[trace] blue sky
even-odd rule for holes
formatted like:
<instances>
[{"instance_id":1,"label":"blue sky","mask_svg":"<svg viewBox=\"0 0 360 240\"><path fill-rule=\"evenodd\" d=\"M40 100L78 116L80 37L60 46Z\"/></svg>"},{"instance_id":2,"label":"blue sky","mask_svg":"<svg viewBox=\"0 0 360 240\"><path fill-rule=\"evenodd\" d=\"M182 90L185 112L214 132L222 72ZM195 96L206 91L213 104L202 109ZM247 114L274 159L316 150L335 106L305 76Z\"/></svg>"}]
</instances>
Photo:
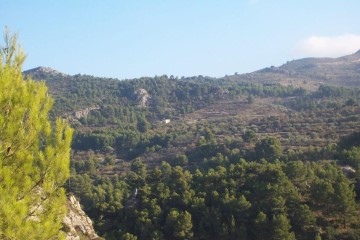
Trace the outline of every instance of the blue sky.
<instances>
[{"instance_id":1,"label":"blue sky","mask_svg":"<svg viewBox=\"0 0 360 240\"><path fill-rule=\"evenodd\" d=\"M105 0L31 0L0 0L0 27L8 26L10 31L19 33L19 40L28 56L23 69L41 66L47 66L68 74L88 74L96 76L115 77L120 79L159 75L189 76L200 75L219 77L228 74L249 72L272 65L278 66L289 60L305 57L335 57L350 53L360 49L360 0L197 0Z\"/></svg>"}]
</instances>

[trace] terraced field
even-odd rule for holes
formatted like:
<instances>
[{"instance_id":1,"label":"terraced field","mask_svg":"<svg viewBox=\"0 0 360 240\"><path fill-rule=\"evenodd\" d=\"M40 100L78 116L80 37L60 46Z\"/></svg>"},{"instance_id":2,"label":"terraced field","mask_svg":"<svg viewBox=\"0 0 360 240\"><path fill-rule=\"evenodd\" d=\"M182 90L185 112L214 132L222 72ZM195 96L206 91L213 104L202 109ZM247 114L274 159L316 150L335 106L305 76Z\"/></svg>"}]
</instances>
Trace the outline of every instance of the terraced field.
<instances>
[{"instance_id":1,"label":"terraced field","mask_svg":"<svg viewBox=\"0 0 360 240\"><path fill-rule=\"evenodd\" d=\"M153 131L158 133L169 134L176 132L176 137L173 143L169 147L153 152L146 152L140 157L151 167L158 166L163 161L168 161L174 158L178 154L190 153L196 147L203 129L208 128L213 132L217 143L225 143L230 141L235 141L239 150L249 150L253 148L256 141L266 137L274 137L280 140L285 153L290 151L294 152L305 151L309 149L319 149L326 146L334 144L338 141L340 137L347 135L355 131L360 131L360 106L343 106L339 108L319 108L308 110L297 111L285 106L294 98L258 98L250 105L244 97L231 101L223 101L215 103L207 107L189 114L183 115L167 124L158 124ZM104 174L111 175L116 173L128 171L128 162L120 160L118 165L114 167L105 167L99 170ZM248 131L253 131L257 138L251 142L247 142L243 140L243 134Z\"/></svg>"}]
</instances>

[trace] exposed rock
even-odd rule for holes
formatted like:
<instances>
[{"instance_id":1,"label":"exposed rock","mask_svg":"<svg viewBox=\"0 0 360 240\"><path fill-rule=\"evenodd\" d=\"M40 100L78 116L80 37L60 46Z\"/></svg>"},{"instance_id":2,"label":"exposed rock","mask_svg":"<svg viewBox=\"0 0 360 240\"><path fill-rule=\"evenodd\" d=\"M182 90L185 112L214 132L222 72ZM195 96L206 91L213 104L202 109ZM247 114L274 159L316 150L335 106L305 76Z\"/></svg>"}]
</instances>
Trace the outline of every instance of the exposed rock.
<instances>
[{"instance_id":1,"label":"exposed rock","mask_svg":"<svg viewBox=\"0 0 360 240\"><path fill-rule=\"evenodd\" d=\"M66 240L82 240L84 239L89 240L101 239L94 231L91 219L89 218L81 208L80 204L73 194L68 197L67 207L68 205L68 211L63 221L63 230L66 234Z\"/></svg>"},{"instance_id":2,"label":"exposed rock","mask_svg":"<svg viewBox=\"0 0 360 240\"><path fill-rule=\"evenodd\" d=\"M76 119L79 119L83 117L87 117L87 116L91 111L100 109L99 107L93 106L95 107L90 107L77 111L74 112L73 115Z\"/></svg>"},{"instance_id":3,"label":"exposed rock","mask_svg":"<svg viewBox=\"0 0 360 240\"><path fill-rule=\"evenodd\" d=\"M80 110L76 111L70 114L68 114L64 117L68 120L71 121L78 120L83 117L87 117L88 115L91 111L100 109L99 107L95 106L91 107L90 107Z\"/></svg>"},{"instance_id":4,"label":"exposed rock","mask_svg":"<svg viewBox=\"0 0 360 240\"><path fill-rule=\"evenodd\" d=\"M171 122L171 119L164 119L160 122L163 124L167 124Z\"/></svg>"},{"instance_id":5,"label":"exposed rock","mask_svg":"<svg viewBox=\"0 0 360 240\"><path fill-rule=\"evenodd\" d=\"M137 187L134 191L134 192L130 198L126 201L125 208L126 209L135 207L138 203L138 199L136 198L138 193L138 190Z\"/></svg>"},{"instance_id":6,"label":"exposed rock","mask_svg":"<svg viewBox=\"0 0 360 240\"><path fill-rule=\"evenodd\" d=\"M23 73L26 75L30 75L45 74L53 75L68 76L68 75L53 69L52 68L40 66L41 67L38 67L24 71Z\"/></svg>"},{"instance_id":7,"label":"exposed rock","mask_svg":"<svg viewBox=\"0 0 360 240\"><path fill-rule=\"evenodd\" d=\"M356 173L356 170L350 166L344 166L340 168L342 169L344 174L347 176L352 175Z\"/></svg>"},{"instance_id":8,"label":"exposed rock","mask_svg":"<svg viewBox=\"0 0 360 240\"><path fill-rule=\"evenodd\" d=\"M141 107L146 107L150 98L151 98L149 94L146 89L141 88L136 91L135 92L138 104Z\"/></svg>"}]
</instances>

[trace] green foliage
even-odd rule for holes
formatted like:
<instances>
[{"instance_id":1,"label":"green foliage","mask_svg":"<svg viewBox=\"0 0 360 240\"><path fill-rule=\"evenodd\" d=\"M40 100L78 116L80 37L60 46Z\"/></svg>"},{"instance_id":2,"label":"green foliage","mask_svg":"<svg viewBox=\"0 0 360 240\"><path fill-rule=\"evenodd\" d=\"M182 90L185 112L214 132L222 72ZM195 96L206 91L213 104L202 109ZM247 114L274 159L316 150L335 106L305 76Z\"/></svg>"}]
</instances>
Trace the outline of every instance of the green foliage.
<instances>
[{"instance_id":1,"label":"green foliage","mask_svg":"<svg viewBox=\"0 0 360 240\"><path fill-rule=\"evenodd\" d=\"M280 141L276 138L266 138L261 140L257 143L255 147L255 152L258 159L264 158L264 159L268 160L273 161L277 159L281 156L282 152L282 149Z\"/></svg>"},{"instance_id":2,"label":"green foliage","mask_svg":"<svg viewBox=\"0 0 360 240\"><path fill-rule=\"evenodd\" d=\"M354 188L345 177L339 177L335 183L334 190L334 201L336 204L336 206L335 210L343 216L343 224L346 225L346 220L348 216L354 214L352 213L356 210L355 195Z\"/></svg>"},{"instance_id":3,"label":"green foliage","mask_svg":"<svg viewBox=\"0 0 360 240\"><path fill-rule=\"evenodd\" d=\"M132 162L130 169L123 181L118 178L97 177L93 180L86 174L77 175L72 178L72 191L79 195L86 210L93 219L103 219L96 222L99 232L114 236L119 231L132 234L140 239L289 239L313 239L316 234L316 229L334 228L337 236L344 236L348 233L356 234L353 217L356 212L355 195L352 186L339 168L331 162L282 162L252 161L240 160L235 163L230 162L226 153L217 153L214 157L198 165L198 169L188 170L176 164L172 166L165 162L153 169L149 168L139 158ZM336 227L340 225L347 231L342 235L338 234Z\"/></svg>"},{"instance_id":4,"label":"green foliage","mask_svg":"<svg viewBox=\"0 0 360 240\"><path fill-rule=\"evenodd\" d=\"M191 215L188 211L182 212L177 211L179 210L173 209L169 212L169 213L166 218L165 228L169 238L172 239L191 239L193 235L192 230L192 226Z\"/></svg>"},{"instance_id":5,"label":"green foliage","mask_svg":"<svg viewBox=\"0 0 360 240\"><path fill-rule=\"evenodd\" d=\"M5 35L6 45L1 49L0 64L0 124L0 239L52 239L61 238L61 221L67 211L65 206L66 200L63 185L69 176L69 165L70 147L72 131L63 120L57 119L55 123L51 123L48 118L48 114L53 102L49 96L45 84L41 82L35 82L29 78L24 80L21 70L22 63L25 56L16 44L16 36L10 37L6 31Z\"/></svg>"},{"instance_id":6,"label":"green foliage","mask_svg":"<svg viewBox=\"0 0 360 240\"><path fill-rule=\"evenodd\" d=\"M351 174L354 175L359 176L360 170L360 147L353 147L347 150L347 149L342 150L338 155L340 164L352 167L355 172L348 173L351 175Z\"/></svg>"},{"instance_id":7,"label":"green foliage","mask_svg":"<svg viewBox=\"0 0 360 240\"><path fill-rule=\"evenodd\" d=\"M187 156L183 154L181 154L177 155L174 159L173 158L172 165L176 166L179 165L177 166L181 166L183 167L188 165L188 160Z\"/></svg>"},{"instance_id":8,"label":"green foliage","mask_svg":"<svg viewBox=\"0 0 360 240\"><path fill-rule=\"evenodd\" d=\"M360 132L353 132L353 133L349 135L342 138L339 144L340 149L351 149L352 147L356 147L360 146Z\"/></svg>"},{"instance_id":9,"label":"green foliage","mask_svg":"<svg viewBox=\"0 0 360 240\"><path fill-rule=\"evenodd\" d=\"M250 104L254 103L254 99L253 95L249 95L247 98L247 102Z\"/></svg>"},{"instance_id":10,"label":"green foliage","mask_svg":"<svg viewBox=\"0 0 360 240\"><path fill-rule=\"evenodd\" d=\"M121 240L137 240L138 238L130 233L126 233L121 236Z\"/></svg>"},{"instance_id":11,"label":"green foliage","mask_svg":"<svg viewBox=\"0 0 360 240\"><path fill-rule=\"evenodd\" d=\"M276 215L274 216L272 221L273 229L273 234L272 239L275 240L285 240L283 239L291 240L295 240L295 236L293 232L291 232L291 227L290 223L288 219L285 215L281 214L280 215Z\"/></svg>"},{"instance_id":12,"label":"green foliage","mask_svg":"<svg viewBox=\"0 0 360 240\"><path fill-rule=\"evenodd\" d=\"M265 213L264 213L260 211L258 215L256 217L254 223L254 234L256 238L256 239L263 240L268 239L268 238L270 235L270 228L269 221Z\"/></svg>"},{"instance_id":13,"label":"green foliage","mask_svg":"<svg viewBox=\"0 0 360 240\"><path fill-rule=\"evenodd\" d=\"M245 142L249 142L249 143L255 140L256 136L255 132L251 130L244 132L243 136L242 134L243 139Z\"/></svg>"}]
</instances>

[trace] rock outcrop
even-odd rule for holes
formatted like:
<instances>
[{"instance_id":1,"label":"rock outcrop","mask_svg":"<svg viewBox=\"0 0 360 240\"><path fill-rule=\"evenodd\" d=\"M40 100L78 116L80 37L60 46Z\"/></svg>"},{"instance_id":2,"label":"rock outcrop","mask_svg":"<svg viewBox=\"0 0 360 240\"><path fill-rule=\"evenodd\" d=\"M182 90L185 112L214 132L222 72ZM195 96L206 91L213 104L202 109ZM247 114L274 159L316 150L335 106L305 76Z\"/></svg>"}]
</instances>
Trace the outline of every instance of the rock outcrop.
<instances>
[{"instance_id":1,"label":"rock outcrop","mask_svg":"<svg viewBox=\"0 0 360 240\"><path fill-rule=\"evenodd\" d=\"M77 111L76 110L73 114L74 118L79 119L83 117L87 117L87 116L91 111L100 109L99 107L95 106L91 107L90 107Z\"/></svg>"},{"instance_id":2,"label":"rock outcrop","mask_svg":"<svg viewBox=\"0 0 360 240\"><path fill-rule=\"evenodd\" d=\"M24 71L23 73L26 75L37 75L42 74L55 75L59 75L63 77L68 76L68 75L53 69L52 68L40 66L41 67L38 67Z\"/></svg>"},{"instance_id":3,"label":"rock outcrop","mask_svg":"<svg viewBox=\"0 0 360 240\"><path fill-rule=\"evenodd\" d=\"M63 230L66 234L66 239L69 240L100 240L101 238L96 234L92 224L91 220L85 213L81 208L79 201L73 195L69 195L67 204L68 211L63 221Z\"/></svg>"},{"instance_id":4,"label":"rock outcrop","mask_svg":"<svg viewBox=\"0 0 360 240\"><path fill-rule=\"evenodd\" d=\"M151 98L149 94L146 89L141 88L139 89L135 92L139 108L140 107L146 107L148 103L150 98Z\"/></svg>"},{"instance_id":5,"label":"rock outcrop","mask_svg":"<svg viewBox=\"0 0 360 240\"><path fill-rule=\"evenodd\" d=\"M90 112L95 110L99 110L100 108L97 106L91 106L93 107L89 107L67 114L64 115L64 118L71 122L76 121L82 118L83 117L87 117Z\"/></svg>"}]
</instances>

